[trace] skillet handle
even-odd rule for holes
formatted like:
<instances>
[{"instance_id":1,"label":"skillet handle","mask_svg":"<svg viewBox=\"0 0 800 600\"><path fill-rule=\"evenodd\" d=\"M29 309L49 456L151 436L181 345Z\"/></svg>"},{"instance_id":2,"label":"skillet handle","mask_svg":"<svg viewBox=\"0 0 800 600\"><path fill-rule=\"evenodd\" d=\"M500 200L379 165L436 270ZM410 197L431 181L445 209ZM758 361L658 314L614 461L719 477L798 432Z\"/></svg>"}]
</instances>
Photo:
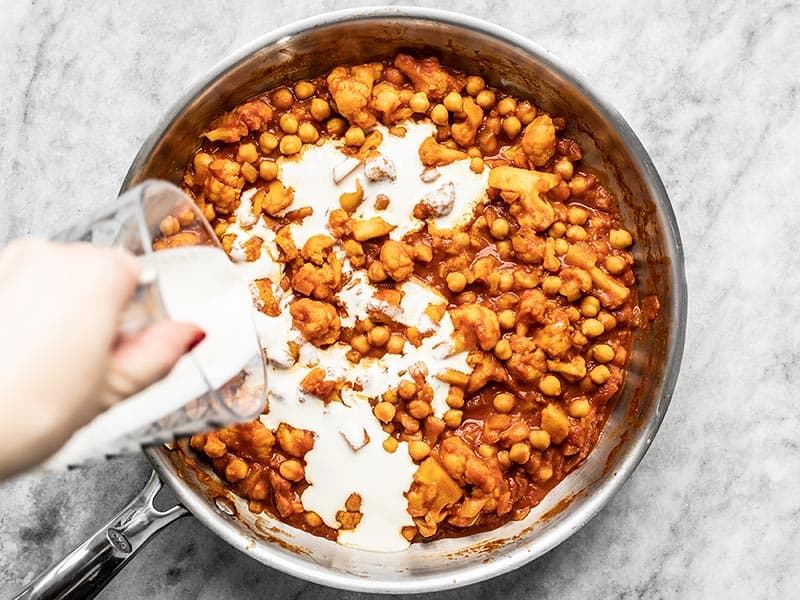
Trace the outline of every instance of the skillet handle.
<instances>
[{"instance_id":1,"label":"skillet handle","mask_svg":"<svg viewBox=\"0 0 800 600\"><path fill-rule=\"evenodd\" d=\"M110 521L58 563L44 572L17 596L14 600L55 600L88 599L94 598L116 574L152 536L176 519L189 514L186 508L179 504L163 512L154 507L153 500L163 485L154 471L143 490Z\"/></svg>"}]
</instances>

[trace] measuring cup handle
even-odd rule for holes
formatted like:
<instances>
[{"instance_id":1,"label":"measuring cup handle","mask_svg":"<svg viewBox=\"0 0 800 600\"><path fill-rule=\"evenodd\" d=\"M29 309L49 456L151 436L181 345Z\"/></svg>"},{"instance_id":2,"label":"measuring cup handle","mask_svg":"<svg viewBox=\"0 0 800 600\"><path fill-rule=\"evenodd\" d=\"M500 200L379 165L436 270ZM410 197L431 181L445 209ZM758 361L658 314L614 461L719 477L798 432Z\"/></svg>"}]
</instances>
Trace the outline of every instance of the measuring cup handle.
<instances>
[{"instance_id":1,"label":"measuring cup handle","mask_svg":"<svg viewBox=\"0 0 800 600\"><path fill-rule=\"evenodd\" d=\"M161 512L153 506L153 500L163 485L154 471L143 490L112 519L62 560L44 572L17 596L14 600L65 600L94 598L129 560L160 530L175 520L189 514L186 508L179 504Z\"/></svg>"}]
</instances>

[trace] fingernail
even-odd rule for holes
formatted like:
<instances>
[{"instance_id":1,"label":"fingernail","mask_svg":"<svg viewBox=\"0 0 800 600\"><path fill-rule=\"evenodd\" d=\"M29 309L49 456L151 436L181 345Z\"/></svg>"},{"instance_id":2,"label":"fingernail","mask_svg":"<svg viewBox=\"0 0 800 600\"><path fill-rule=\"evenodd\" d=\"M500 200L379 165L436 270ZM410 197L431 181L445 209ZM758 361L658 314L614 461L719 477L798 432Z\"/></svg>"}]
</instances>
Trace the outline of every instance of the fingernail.
<instances>
[{"instance_id":1,"label":"fingernail","mask_svg":"<svg viewBox=\"0 0 800 600\"><path fill-rule=\"evenodd\" d=\"M187 346L186 352L190 352L206 338L206 333L201 330L196 333L190 341Z\"/></svg>"}]
</instances>

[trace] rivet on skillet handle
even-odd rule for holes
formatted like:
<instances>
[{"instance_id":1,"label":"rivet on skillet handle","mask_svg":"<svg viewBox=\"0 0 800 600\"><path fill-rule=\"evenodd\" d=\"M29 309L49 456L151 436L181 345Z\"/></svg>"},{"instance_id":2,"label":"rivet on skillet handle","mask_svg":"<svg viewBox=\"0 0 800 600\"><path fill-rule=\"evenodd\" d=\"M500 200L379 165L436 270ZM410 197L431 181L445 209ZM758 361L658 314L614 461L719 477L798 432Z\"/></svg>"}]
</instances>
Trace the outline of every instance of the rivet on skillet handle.
<instances>
[{"instance_id":1,"label":"rivet on skillet handle","mask_svg":"<svg viewBox=\"0 0 800 600\"><path fill-rule=\"evenodd\" d=\"M90 599L95 597L124 565L161 529L175 520L189 513L181 504L160 512L153 505L154 498L163 485L154 472L142 491L110 521L58 563L46 570L15 598L15 600L45 600Z\"/></svg>"}]
</instances>

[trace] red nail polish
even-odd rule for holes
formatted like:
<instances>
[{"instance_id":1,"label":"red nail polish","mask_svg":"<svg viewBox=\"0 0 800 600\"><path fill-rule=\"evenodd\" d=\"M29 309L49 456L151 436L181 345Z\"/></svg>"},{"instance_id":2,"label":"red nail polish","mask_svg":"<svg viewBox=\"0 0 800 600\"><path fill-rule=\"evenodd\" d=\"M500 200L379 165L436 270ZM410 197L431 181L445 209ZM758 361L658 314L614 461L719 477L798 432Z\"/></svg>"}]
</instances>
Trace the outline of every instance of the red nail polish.
<instances>
[{"instance_id":1,"label":"red nail polish","mask_svg":"<svg viewBox=\"0 0 800 600\"><path fill-rule=\"evenodd\" d=\"M199 331L192 338L187 346L186 352L190 352L206 338L206 333L203 331Z\"/></svg>"}]
</instances>

